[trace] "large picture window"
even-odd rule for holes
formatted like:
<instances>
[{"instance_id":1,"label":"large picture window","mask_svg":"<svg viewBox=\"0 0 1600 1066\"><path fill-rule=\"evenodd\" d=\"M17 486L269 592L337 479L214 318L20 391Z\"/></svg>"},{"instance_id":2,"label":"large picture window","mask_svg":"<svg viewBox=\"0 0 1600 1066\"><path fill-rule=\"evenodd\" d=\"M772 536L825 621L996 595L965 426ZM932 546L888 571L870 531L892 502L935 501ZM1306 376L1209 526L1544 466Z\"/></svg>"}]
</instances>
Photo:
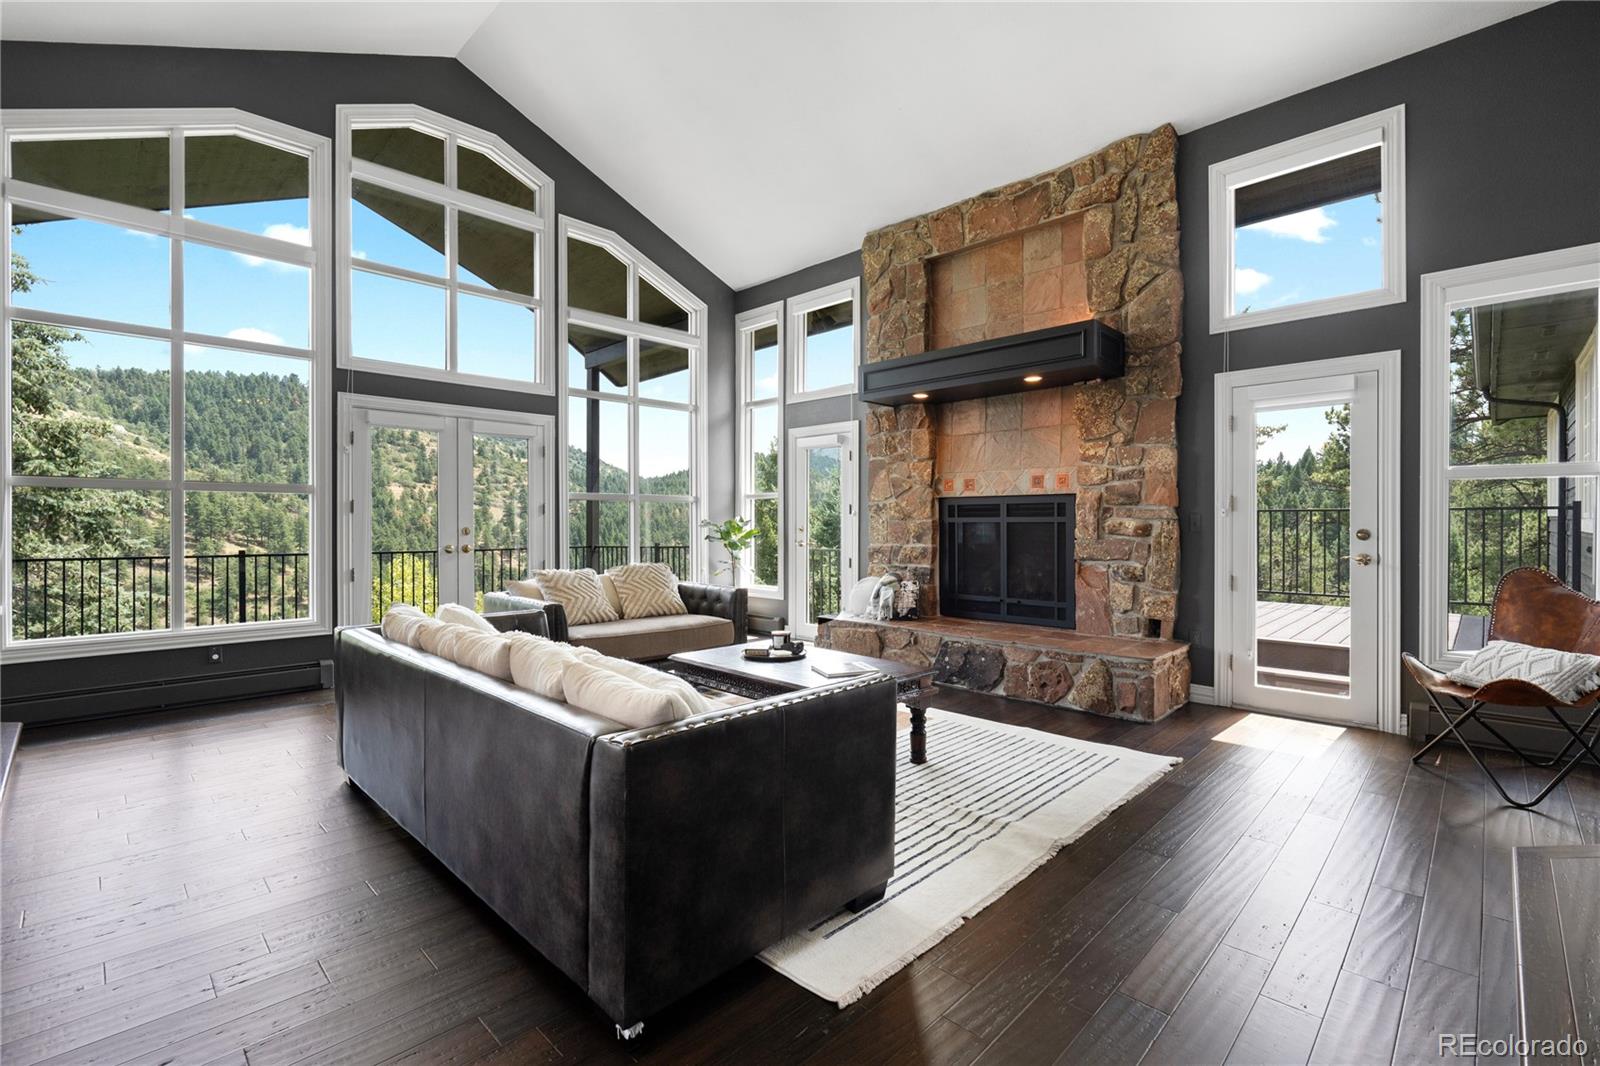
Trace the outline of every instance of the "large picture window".
<instances>
[{"instance_id":1,"label":"large picture window","mask_svg":"<svg viewBox=\"0 0 1600 1066\"><path fill-rule=\"evenodd\" d=\"M1600 419L1595 350L1600 294L1600 244L1424 276L1422 549L1423 567L1421 653L1435 666L1449 665L1484 645L1495 589L1503 573L1519 567L1537 567L1592 598L1596 595L1595 554L1597 485L1600 467L1595 428Z\"/></svg>"},{"instance_id":2,"label":"large picture window","mask_svg":"<svg viewBox=\"0 0 1600 1066\"><path fill-rule=\"evenodd\" d=\"M741 562L740 577L745 585L777 595L781 592L782 559L781 532L783 408L782 397L783 305L777 303L741 314L737 322L740 397L739 460L741 515L756 526L758 535Z\"/></svg>"},{"instance_id":3,"label":"large picture window","mask_svg":"<svg viewBox=\"0 0 1600 1066\"><path fill-rule=\"evenodd\" d=\"M419 107L375 105L339 108L341 205L338 242L343 275L340 365L398 374L549 393L555 390L546 294L555 259L548 234L553 213L554 183L497 137Z\"/></svg>"},{"instance_id":4,"label":"large picture window","mask_svg":"<svg viewBox=\"0 0 1600 1066\"><path fill-rule=\"evenodd\" d=\"M568 566L603 569L631 561L664 562L682 579L700 574L699 502L704 430L701 424L706 306L610 231L565 218L561 222L565 409L562 424L565 460L564 484Z\"/></svg>"},{"instance_id":5,"label":"large picture window","mask_svg":"<svg viewBox=\"0 0 1600 1066\"><path fill-rule=\"evenodd\" d=\"M323 138L236 111L5 113L6 413L3 460L6 612L0 642L10 659L327 631L328 455L312 428L327 424L329 308L323 276L327 255L329 146Z\"/></svg>"},{"instance_id":6,"label":"large picture window","mask_svg":"<svg viewBox=\"0 0 1600 1066\"><path fill-rule=\"evenodd\" d=\"M1209 206L1211 262L1210 320L1213 333L1400 302L1405 300L1404 235L1404 107L1397 107L1212 165L1209 169Z\"/></svg>"}]
</instances>

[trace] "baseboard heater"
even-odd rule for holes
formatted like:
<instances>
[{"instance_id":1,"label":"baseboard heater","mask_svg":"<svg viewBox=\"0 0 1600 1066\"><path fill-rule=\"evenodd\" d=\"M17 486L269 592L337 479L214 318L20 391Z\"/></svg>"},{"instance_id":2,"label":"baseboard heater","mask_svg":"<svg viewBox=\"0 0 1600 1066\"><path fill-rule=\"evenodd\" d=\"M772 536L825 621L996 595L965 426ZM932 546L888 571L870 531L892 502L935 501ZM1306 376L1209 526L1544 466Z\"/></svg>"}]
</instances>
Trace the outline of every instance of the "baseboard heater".
<instances>
[{"instance_id":1,"label":"baseboard heater","mask_svg":"<svg viewBox=\"0 0 1600 1066\"><path fill-rule=\"evenodd\" d=\"M332 661L323 660L231 673L159 680L136 685L95 687L28 698L8 698L5 702L5 720L31 725L63 723L332 687Z\"/></svg>"}]
</instances>

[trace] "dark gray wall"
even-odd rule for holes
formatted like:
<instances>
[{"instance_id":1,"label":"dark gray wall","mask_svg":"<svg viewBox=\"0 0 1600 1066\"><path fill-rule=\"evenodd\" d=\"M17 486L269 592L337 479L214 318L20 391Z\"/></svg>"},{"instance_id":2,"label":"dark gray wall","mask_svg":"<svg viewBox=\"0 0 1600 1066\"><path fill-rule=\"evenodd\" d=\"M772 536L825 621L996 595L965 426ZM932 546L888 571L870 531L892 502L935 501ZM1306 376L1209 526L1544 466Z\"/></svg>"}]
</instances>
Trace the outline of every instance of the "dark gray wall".
<instances>
[{"instance_id":1,"label":"dark gray wall","mask_svg":"<svg viewBox=\"0 0 1600 1066\"><path fill-rule=\"evenodd\" d=\"M735 314L784 300L796 295L861 276L861 256L858 250L737 292L734 297ZM787 437L788 429L854 420L858 425L858 438L864 446L864 404L856 396L835 396L816 400L786 404L783 421L785 442L779 453L785 487L789 482ZM859 520L860 572L864 573L867 538L866 496L867 492L866 465L864 458L858 455L859 491L857 510ZM752 601L752 611L762 616L776 616L784 613L784 605L759 599ZM792 539L790 507L779 507L782 518L781 534L786 544ZM730 368L728 381L721 386L737 402L737 374ZM863 290L857 326L860 336L865 337L866 319L865 294Z\"/></svg>"},{"instance_id":2,"label":"dark gray wall","mask_svg":"<svg viewBox=\"0 0 1600 1066\"><path fill-rule=\"evenodd\" d=\"M1229 338L1228 366L1243 369L1398 349L1403 353L1400 529L1378 531L1398 552L1402 573L1402 641L1407 650L1416 651L1418 618L1418 405L1421 274L1600 240L1600 5L1573 2L1557 4L1215 124L1179 135L1178 184L1186 297L1183 346L1184 390L1178 406L1179 470L1184 526L1178 636L1193 643L1193 681L1213 684L1212 501L1213 375L1223 367L1223 336L1209 334L1207 169L1209 164L1399 104L1406 105L1406 303L1239 331Z\"/></svg>"},{"instance_id":3,"label":"dark gray wall","mask_svg":"<svg viewBox=\"0 0 1600 1066\"><path fill-rule=\"evenodd\" d=\"M0 105L13 108L234 107L332 138L338 104L413 103L496 133L555 180L557 211L616 231L708 304L708 411L710 469L706 473L708 513L726 513L733 504L733 387L725 386L732 369L733 291L537 126L454 59L357 55L4 42L0 47ZM4 670L5 717L25 717L17 702L75 690L158 684L181 678L215 676L330 658L330 637L224 645L222 664L208 664L203 647L9 665ZM337 390L428 399L484 407L557 413L555 398L371 374L339 373ZM98 698L91 697L49 709L52 716L96 713ZM325 283L339 284L330 269Z\"/></svg>"}]
</instances>

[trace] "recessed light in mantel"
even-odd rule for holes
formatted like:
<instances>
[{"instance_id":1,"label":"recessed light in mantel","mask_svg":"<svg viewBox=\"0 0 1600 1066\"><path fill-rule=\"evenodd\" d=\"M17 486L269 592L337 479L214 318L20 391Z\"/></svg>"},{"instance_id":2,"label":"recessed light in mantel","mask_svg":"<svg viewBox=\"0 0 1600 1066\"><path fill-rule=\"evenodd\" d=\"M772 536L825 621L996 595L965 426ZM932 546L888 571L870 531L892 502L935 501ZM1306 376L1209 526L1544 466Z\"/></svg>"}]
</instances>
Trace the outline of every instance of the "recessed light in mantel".
<instances>
[{"instance_id":1,"label":"recessed light in mantel","mask_svg":"<svg viewBox=\"0 0 1600 1066\"><path fill-rule=\"evenodd\" d=\"M1043 376L1038 374L1030 374L1023 378L1024 383L1029 384L1037 384L1043 382Z\"/></svg>"},{"instance_id":2,"label":"recessed light in mantel","mask_svg":"<svg viewBox=\"0 0 1600 1066\"><path fill-rule=\"evenodd\" d=\"M925 401L929 399L929 394L925 392L912 393L912 399L920 401Z\"/></svg>"}]
</instances>

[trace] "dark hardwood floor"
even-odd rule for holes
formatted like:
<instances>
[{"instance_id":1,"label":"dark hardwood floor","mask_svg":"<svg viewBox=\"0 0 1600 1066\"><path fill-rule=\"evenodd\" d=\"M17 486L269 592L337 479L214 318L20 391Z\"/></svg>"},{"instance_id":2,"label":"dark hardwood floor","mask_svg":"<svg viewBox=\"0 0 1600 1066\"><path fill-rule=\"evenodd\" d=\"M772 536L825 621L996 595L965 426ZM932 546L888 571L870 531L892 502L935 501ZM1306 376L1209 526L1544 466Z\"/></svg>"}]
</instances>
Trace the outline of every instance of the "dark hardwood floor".
<instances>
[{"instance_id":1,"label":"dark hardwood floor","mask_svg":"<svg viewBox=\"0 0 1600 1066\"><path fill-rule=\"evenodd\" d=\"M25 731L4 813L0 897L0 1058L6 1065L531 1062L1211 1063L1438 1062L1437 1032L1509 1033L1516 1026L1510 852L1518 844L1595 843L1600 829L1600 777L1576 774L1534 814L1501 807L1468 760L1452 752L1413 768L1403 739L1195 706L1156 726L1133 725L945 689L935 706L1181 757L1187 761L869 996L841 1011L751 961L648 1023L642 1040L624 1046L579 990L523 945L359 793L344 786L334 758L331 703L325 694L112 723Z\"/></svg>"}]
</instances>

